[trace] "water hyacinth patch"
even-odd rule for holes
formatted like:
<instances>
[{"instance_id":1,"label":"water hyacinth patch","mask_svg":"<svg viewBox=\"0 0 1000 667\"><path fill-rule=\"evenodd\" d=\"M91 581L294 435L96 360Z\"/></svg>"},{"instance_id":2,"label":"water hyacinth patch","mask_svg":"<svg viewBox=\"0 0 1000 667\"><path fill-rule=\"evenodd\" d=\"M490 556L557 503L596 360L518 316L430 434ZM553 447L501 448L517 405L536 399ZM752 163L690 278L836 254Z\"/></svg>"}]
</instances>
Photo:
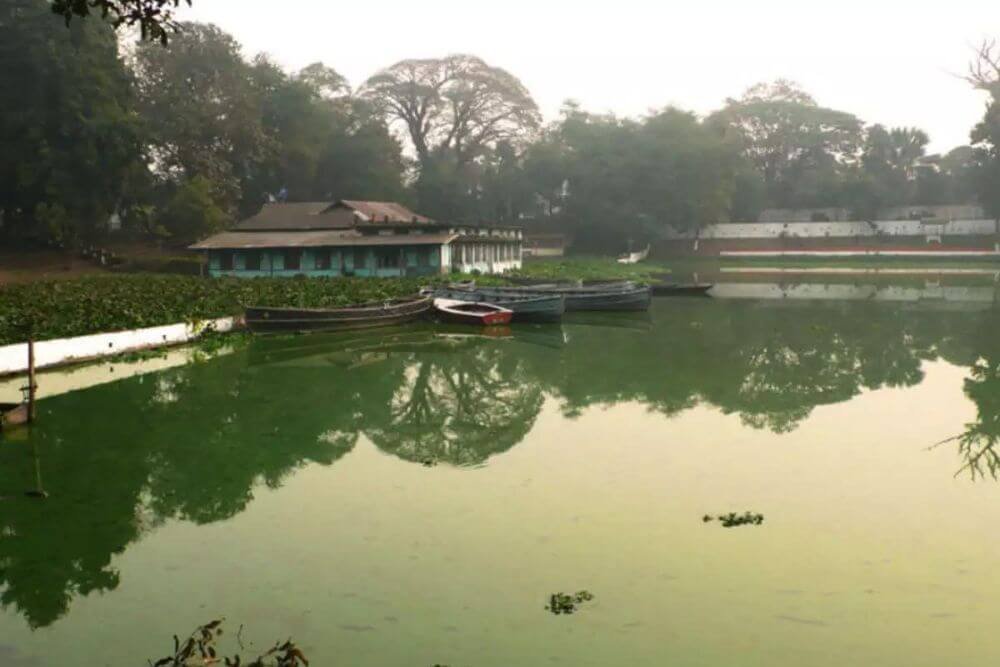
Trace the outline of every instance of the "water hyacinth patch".
<instances>
[{"instance_id":1,"label":"water hyacinth patch","mask_svg":"<svg viewBox=\"0 0 1000 667\"><path fill-rule=\"evenodd\" d=\"M582 590L573 595L569 595L561 592L551 594L549 602L545 609L556 615L572 614L576 612L579 606L594 599L594 595L588 591Z\"/></svg>"},{"instance_id":2,"label":"water hyacinth patch","mask_svg":"<svg viewBox=\"0 0 1000 667\"><path fill-rule=\"evenodd\" d=\"M714 518L710 515L705 515L702 519L706 524L716 519L720 522L723 527L728 528L737 527L747 525L762 525L764 521L764 515L747 511L742 514L738 514L733 512L715 517Z\"/></svg>"},{"instance_id":3,"label":"water hyacinth patch","mask_svg":"<svg viewBox=\"0 0 1000 667\"><path fill-rule=\"evenodd\" d=\"M90 276L66 281L46 281L0 286L0 345L24 342L28 337L43 340L190 322L240 314L247 305L310 308L336 308L358 303L392 299L413 294L428 282L427 278L254 278L204 278L168 275L137 275Z\"/></svg>"}]
</instances>

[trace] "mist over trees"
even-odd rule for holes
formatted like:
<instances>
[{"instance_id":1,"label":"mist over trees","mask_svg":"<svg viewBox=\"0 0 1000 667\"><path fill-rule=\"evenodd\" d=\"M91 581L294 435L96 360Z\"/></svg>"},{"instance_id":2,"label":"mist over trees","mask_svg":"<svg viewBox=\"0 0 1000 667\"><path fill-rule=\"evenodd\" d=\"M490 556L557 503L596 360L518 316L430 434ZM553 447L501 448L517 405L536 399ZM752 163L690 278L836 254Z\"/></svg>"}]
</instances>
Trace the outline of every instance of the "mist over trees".
<instances>
[{"instance_id":1,"label":"mist over trees","mask_svg":"<svg viewBox=\"0 0 1000 667\"><path fill-rule=\"evenodd\" d=\"M656 110L636 119L593 113L567 101L558 117L545 124L531 93L514 74L470 54L398 61L354 87L330 65L316 62L296 72L284 70L266 55L246 55L233 37L213 25L172 22L173 0L112 1L108 21L81 18L104 5L40 0L0 0L0 139L5 149L0 156L0 238L45 240L69 246L101 237L112 214L131 232L180 246L254 213L269 198L297 201L345 198L398 200L434 218L467 222L489 221L572 231L581 246L618 252L628 240L641 244L669 226L688 230L717 222L755 220L764 208L843 208L859 219L873 219L888 206L981 203L991 217L1000 218L1000 48L988 42L976 54L967 79L990 96L984 119L971 131L969 144L940 155L927 155L930 137L918 127L887 127L823 105L792 81L780 80L754 85L704 118L676 107ZM127 44L114 28L158 19L135 44Z\"/></svg>"}]
</instances>

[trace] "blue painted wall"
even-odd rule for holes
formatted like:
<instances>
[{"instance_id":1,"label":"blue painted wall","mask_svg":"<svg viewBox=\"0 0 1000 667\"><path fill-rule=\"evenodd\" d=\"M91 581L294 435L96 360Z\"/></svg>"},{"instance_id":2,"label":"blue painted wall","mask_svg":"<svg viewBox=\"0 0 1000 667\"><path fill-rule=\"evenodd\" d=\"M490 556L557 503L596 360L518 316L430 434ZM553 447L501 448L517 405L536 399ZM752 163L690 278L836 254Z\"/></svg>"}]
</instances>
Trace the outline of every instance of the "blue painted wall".
<instances>
[{"instance_id":1,"label":"blue painted wall","mask_svg":"<svg viewBox=\"0 0 1000 667\"><path fill-rule=\"evenodd\" d=\"M404 247L370 247L330 248L330 269L316 269L317 249L303 249L298 269L285 269L285 251L281 249L262 250L258 252L260 259L260 270L250 270L246 268L249 251L209 251L208 271L212 277L229 276L248 278L257 277L292 277L298 275L314 277L337 277L345 275L389 277L431 275L440 273L441 245L425 245ZM399 266L377 266L377 254L392 254L394 259L399 255L401 249L403 255L398 259ZM222 256L225 252L233 256L232 270L222 270ZM420 265L420 253L425 253L425 263Z\"/></svg>"}]
</instances>

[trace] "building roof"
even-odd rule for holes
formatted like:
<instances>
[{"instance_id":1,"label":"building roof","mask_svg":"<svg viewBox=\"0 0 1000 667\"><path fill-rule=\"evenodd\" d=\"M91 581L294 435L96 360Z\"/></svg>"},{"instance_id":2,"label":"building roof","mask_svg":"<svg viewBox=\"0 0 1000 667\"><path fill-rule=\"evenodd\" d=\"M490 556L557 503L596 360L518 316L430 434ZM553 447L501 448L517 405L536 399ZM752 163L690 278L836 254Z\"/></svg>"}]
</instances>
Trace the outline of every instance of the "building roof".
<instances>
[{"instance_id":1,"label":"building roof","mask_svg":"<svg viewBox=\"0 0 1000 667\"><path fill-rule=\"evenodd\" d=\"M353 215L346 210L332 211L330 202L311 202L307 203L266 203L260 212L234 226L233 230L248 231L308 230L325 229L349 229L355 222Z\"/></svg>"},{"instance_id":2,"label":"building roof","mask_svg":"<svg viewBox=\"0 0 1000 667\"><path fill-rule=\"evenodd\" d=\"M412 211L398 203L348 200L341 200L336 202L266 203L257 214L235 225L232 229L240 231L288 231L297 230L348 229L359 224L394 223L429 223L433 221Z\"/></svg>"},{"instance_id":3,"label":"building roof","mask_svg":"<svg viewBox=\"0 0 1000 667\"><path fill-rule=\"evenodd\" d=\"M351 230L318 230L316 231L233 231L217 234L191 246L195 250L299 248L318 247L391 246L433 245L448 244L458 236L453 234L397 234L384 236L378 235L363 235Z\"/></svg>"},{"instance_id":4,"label":"building roof","mask_svg":"<svg viewBox=\"0 0 1000 667\"><path fill-rule=\"evenodd\" d=\"M369 222L406 222L429 223L434 221L429 218L418 214L400 204L393 202L363 201L355 200L338 200L331 208L344 207L356 212Z\"/></svg>"}]
</instances>

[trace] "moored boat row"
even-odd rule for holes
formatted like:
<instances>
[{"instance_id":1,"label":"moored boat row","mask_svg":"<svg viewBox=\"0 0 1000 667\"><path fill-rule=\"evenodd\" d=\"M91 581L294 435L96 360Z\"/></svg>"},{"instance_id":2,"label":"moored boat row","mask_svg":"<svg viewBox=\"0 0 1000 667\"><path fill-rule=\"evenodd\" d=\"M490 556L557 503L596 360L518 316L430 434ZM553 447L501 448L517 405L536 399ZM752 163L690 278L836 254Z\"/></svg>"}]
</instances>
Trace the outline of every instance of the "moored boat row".
<instances>
[{"instance_id":1,"label":"moored boat row","mask_svg":"<svg viewBox=\"0 0 1000 667\"><path fill-rule=\"evenodd\" d=\"M486 326L492 326L512 322L558 322L566 311L604 311L639 312L649 310L652 295L682 295L705 294L712 285L694 284L687 285L677 284L642 285L626 280L499 286L479 286L473 281L452 284L445 288L427 288L412 297L326 309L251 307L246 308L246 324L254 332L280 332L335 331L400 325L432 314L441 320Z\"/></svg>"}]
</instances>

